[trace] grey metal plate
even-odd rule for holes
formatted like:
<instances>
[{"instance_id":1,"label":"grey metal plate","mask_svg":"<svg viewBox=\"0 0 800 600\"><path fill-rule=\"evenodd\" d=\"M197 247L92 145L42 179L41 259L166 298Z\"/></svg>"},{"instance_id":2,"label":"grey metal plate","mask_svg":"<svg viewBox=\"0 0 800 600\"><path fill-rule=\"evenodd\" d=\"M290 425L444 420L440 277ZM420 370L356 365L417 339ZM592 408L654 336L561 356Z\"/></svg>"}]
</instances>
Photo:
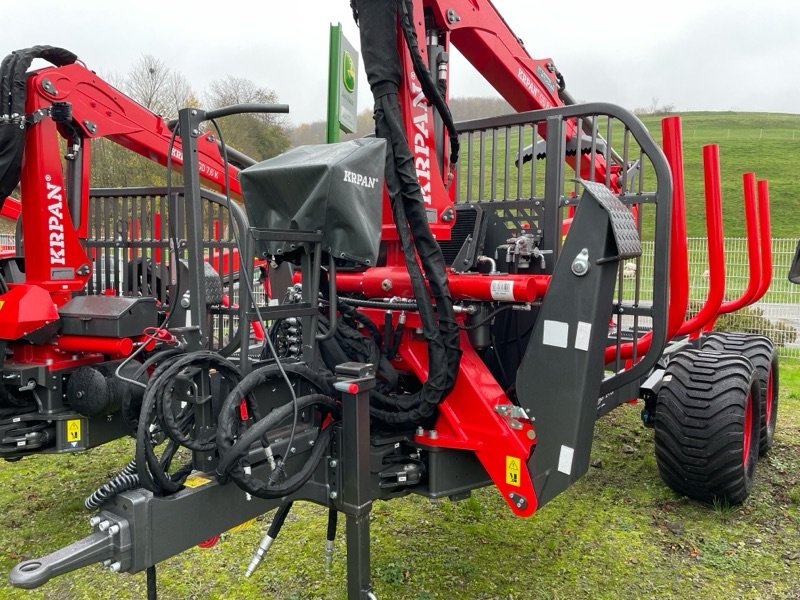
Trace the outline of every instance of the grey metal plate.
<instances>
[{"instance_id":1,"label":"grey metal plate","mask_svg":"<svg viewBox=\"0 0 800 600\"><path fill-rule=\"evenodd\" d=\"M609 215L615 241L617 246L618 258L623 259L633 258L641 256L642 252L641 242L635 220L631 211L603 184L586 180L581 181L586 192L592 195Z\"/></svg>"}]
</instances>

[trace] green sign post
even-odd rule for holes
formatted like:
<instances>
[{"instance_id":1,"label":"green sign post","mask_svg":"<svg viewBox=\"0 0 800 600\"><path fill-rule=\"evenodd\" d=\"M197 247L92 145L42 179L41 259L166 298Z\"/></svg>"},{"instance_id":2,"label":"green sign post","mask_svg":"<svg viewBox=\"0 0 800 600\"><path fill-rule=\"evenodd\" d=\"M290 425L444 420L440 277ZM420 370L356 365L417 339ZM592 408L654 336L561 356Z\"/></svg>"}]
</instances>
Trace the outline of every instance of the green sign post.
<instances>
[{"instance_id":1,"label":"green sign post","mask_svg":"<svg viewBox=\"0 0 800 600\"><path fill-rule=\"evenodd\" d=\"M330 34L329 81L328 94L327 133L327 143L338 142L340 130L350 134L357 130L357 103L358 53L342 34L341 24L331 25Z\"/></svg>"}]
</instances>

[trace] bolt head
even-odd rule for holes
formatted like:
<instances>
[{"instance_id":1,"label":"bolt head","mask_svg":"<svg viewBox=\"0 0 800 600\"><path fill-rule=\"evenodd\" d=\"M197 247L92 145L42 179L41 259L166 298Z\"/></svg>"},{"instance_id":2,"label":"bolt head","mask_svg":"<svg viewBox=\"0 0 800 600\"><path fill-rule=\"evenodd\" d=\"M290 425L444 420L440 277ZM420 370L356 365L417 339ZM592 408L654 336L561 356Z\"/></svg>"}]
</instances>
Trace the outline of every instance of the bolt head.
<instances>
[{"instance_id":1,"label":"bolt head","mask_svg":"<svg viewBox=\"0 0 800 600\"><path fill-rule=\"evenodd\" d=\"M338 493L335 491L331 491L329 495L330 500L334 500L338 498Z\"/></svg>"}]
</instances>

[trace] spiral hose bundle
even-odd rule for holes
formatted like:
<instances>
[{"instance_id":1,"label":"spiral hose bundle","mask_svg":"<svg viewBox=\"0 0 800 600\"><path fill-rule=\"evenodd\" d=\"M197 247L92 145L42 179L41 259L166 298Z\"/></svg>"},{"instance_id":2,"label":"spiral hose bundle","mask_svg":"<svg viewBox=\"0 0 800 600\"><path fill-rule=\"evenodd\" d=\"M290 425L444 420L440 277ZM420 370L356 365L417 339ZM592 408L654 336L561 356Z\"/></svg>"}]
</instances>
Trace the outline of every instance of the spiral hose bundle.
<instances>
[{"instance_id":1,"label":"spiral hose bundle","mask_svg":"<svg viewBox=\"0 0 800 600\"><path fill-rule=\"evenodd\" d=\"M255 389L270 381L283 378L278 365L272 364L255 370L245 376L226 398L221 409L217 429L216 445L220 458L216 471L218 480L222 483L232 480L242 489L253 496L267 499L284 497L300 489L313 474L329 446L332 428L328 426L321 429L310 457L299 471L285 479L281 467L273 472L267 480L259 480L247 472L245 461L253 445L259 442L264 445L270 442L265 438L276 426L298 412L313 407L336 416L339 410L338 404L330 395L330 387L328 381L316 371L302 364L292 364L282 365L285 371L304 381L322 393L313 393L297 398L296 403L287 403L273 410L263 418L257 420L243 432L239 432L240 417L238 409L241 399L250 396Z\"/></svg>"},{"instance_id":2,"label":"spiral hose bundle","mask_svg":"<svg viewBox=\"0 0 800 600\"><path fill-rule=\"evenodd\" d=\"M192 437L194 422L194 404L188 403L176 411L173 389L178 378L187 371L195 368L216 370L222 378L234 386L242 379L240 371L230 362L218 354L210 351L199 351L185 354L170 353L158 366L150 377L142 402L136 436L136 464L140 485L156 494L164 495L176 492L181 489L183 481L192 469L191 463L186 463L172 473L168 473L174 455L181 446L200 452L208 452L216 449L215 436L209 436L205 439ZM155 446L168 437L166 448L161 457L156 457ZM247 398L248 409L257 417L258 409L254 402Z\"/></svg>"},{"instance_id":3,"label":"spiral hose bundle","mask_svg":"<svg viewBox=\"0 0 800 600\"><path fill-rule=\"evenodd\" d=\"M139 487L139 479L137 473L136 461L133 459L119 473L106 483L101 486L88 497L84 501L85 509L90 510L99 509L115 496L122 492L134 489Z\"/></svg>"}]
</instances>

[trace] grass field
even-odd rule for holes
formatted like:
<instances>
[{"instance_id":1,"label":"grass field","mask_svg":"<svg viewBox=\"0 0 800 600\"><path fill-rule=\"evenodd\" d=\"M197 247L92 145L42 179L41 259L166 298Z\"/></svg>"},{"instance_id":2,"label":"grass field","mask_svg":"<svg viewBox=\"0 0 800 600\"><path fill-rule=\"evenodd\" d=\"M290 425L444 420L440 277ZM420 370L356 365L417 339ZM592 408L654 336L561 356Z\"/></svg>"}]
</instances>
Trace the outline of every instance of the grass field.
<instances>
[{"instance_id":1,"label":"grass field","mask_svg":"<svg viewBox=\"0 0 800 600\"><path fill-rule=\"evenodd\" d=\"M432 502L414 497L374 505L372 523L372 572L375 589L380 599L614 599L623 598L730 599L800 599L800 366L783 368L779 423L774 451L760 461L753 495L741 507L708 506L677 496L660 481L653 456L652 432L640 426L637 407L625 406L598 422L592 458L601 461L580 482L525 521L512 516L494 489L482 489L463 502ZM193 549L159 565L160 599L215 598L336 599L345 598L344 531L339 531L337 556L330 574L323 570L324 509L302 505L290 516L281 535L255 576L245 580L244 570L269 518L241 532L224 534L221 542L211 550ZM0 465L0 510L4 516L0 536L0 571L7 573L17 561L53 550L88 533L82 497L126 462L132 447L128 439L80 455L41 457ZM0 599L43 599L144 598L144 575L113 575L97 565L55 580L36 591L15 590L0 582Z\"/></svg>"},{"instance_id":2,"label":"grass field","mask_svg":"<svg viewBox=\"0 0 800 600\"><path fill-rule=\"evenodd\" d=\"M702 177L702 145L715 143L720 145L720 159L723 183L723 222L725 237L743 237L745 233L743 216L741 174L753 170L759 179L769 179L773 212L772 225L773 237L797 238L800 233L800 166L797 161L800 154L800 115L790 114L715 112L682 113L687 196L687 225L689 236L705 236ZM644 121L654 138L660 143L661 135L661 118L647 116Z\"/></svg>"},{"instance_id":3,"label":"grass field","mask_svg":"<svg viewBox=\"0 0 800 600\"><path fill-rule=\"evenodd\" d=\"M722 183L724 236L729 237L744 237L746 233L743 207L742 174L749 171L755 172L757 179L769 179L772 210L772 236L778 238L796 238L800 229L800 190L798 186L800 171L796 161L800 153L800 115L759 113L739 113L697 112L680 114L683 127L687 228L689 237L706 237L703 178L702 147L707 144L719 143ZM544 187L544 162L538 161L536 176L531 176L531 162L524 165L521 176L513 161L519 149L532 142L532 130L525 127L519 144L520 134L515 126L507 133L502 129L484 139L483 155L486 159L483 182L479 182L478 158L481 152L478 136L473 137L472 149L462 136L462 157L460 169L460 198L467 198L468 171L471 171L472 200L505 197L516 198L519 189L522 198L530 197L531 180L535 182L537 195L541 197ZM661 145L661 116L645 116L643 120L655 141ZM622 129L617 122L612 129L612 147L621 153L623 149ZM567 167L565 193L573 191L573 172ZM652 191L652 166L645 169L646 191ZM598 132L608 139L606 119L599 119ZM489 160L495 150L495 171L491 169ZM638 158L631 141L630 160ZM647 238L651 236L646 227L643 236Z\"/></svg>"}]
</instances>

